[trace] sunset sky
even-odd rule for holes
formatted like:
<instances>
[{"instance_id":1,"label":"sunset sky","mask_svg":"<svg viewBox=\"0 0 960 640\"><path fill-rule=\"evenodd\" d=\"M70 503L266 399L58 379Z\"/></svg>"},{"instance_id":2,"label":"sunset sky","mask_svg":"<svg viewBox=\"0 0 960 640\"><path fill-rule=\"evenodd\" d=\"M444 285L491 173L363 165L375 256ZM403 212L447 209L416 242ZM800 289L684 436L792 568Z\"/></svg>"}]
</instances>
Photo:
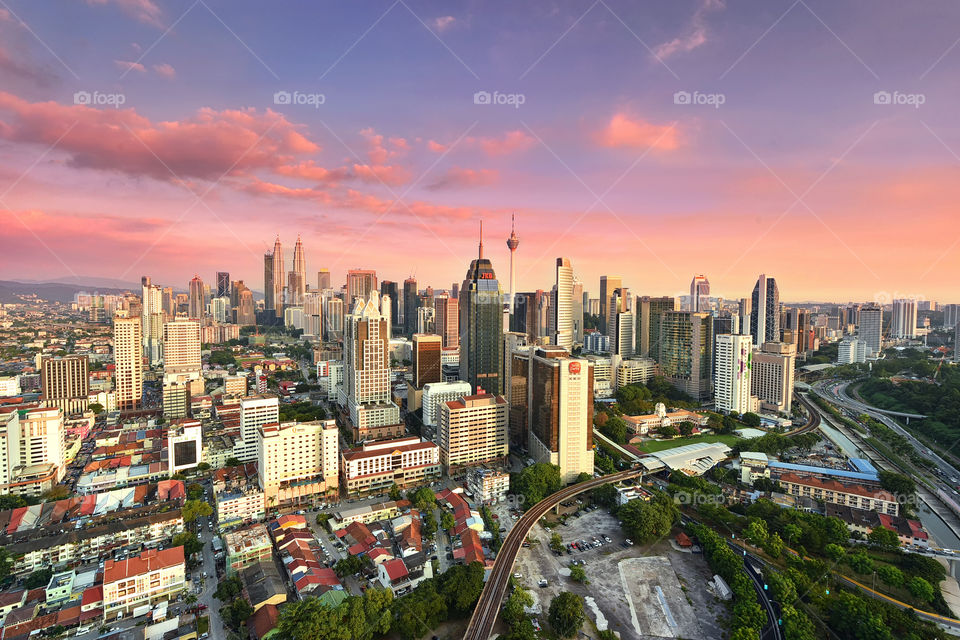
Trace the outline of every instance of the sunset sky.
<instances>
[{"instance_id":1,"label":"sunset sky","mask_svg":"<svg viewBox=\"0 0 960 640\"><path fill-rule=\"evenodd\" d=\"M374 268L381 279L402 280L410 274L439 289L461 280L476 249L478 221L484 220L486 253L506 283L510 214L518 216L517 290L550 289L555 257L566 256L595 298L601 273L620 275L635 294L685 294L694 273L706 273L716 296L748 296L759 272L777 277L782 300L865 300L904 295L960 303L960 120L960 6L950 0L907 3L882 0L635 1L617 0L535 2L148 0L0 0L0 280L96 276L137 282L142 274L182 289L195 273L210 283L219 269L262 291L262 255L279 233L290 259L298 232L303 235L312 287L317 269L328 268L340 284L348 268ZM475 93L486 91L510 104L475 104Z\"/></svg>"}]
</instances>

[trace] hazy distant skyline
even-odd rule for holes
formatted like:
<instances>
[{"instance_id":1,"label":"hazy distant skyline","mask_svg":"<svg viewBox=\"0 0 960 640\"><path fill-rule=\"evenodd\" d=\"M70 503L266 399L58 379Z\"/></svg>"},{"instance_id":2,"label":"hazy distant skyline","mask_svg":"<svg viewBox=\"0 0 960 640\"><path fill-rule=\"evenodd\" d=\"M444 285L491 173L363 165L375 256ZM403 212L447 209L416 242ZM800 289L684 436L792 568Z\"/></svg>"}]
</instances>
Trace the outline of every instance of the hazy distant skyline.
<instances>
[{"instance_id":1,"label":"hazy distant skyline","mask_svg":"<svg viewBox=\"0 0 960 640\"><path fill-rule=\"evenodd\" d=\"M618 1L497 4L475 2L267 3L181 0L65 0L45 3L3 0L0 11L0 279L41 279L90 275L136 282L142 274L184 287L195 272L209 282L220 269L262 290L262 253L279 233L286 248L302 233L311 285L319 268L329 268L338 283L348 268L376 268L379 278L400 281L411 274L437 288L461 280L476 249L478 219L484 219L484 245L502 282L508 279L510 214L517 213L517 291L551 288L554 258L565 255L594 298L601 274L620 275L635 294L683 295L694 273L706 273L716 294L746 298L760 272L775 276L784 300L864 300L905 295L956 303L953 275L960 266L959 179L957 6L950 2L724 2L704 0L652 4ZM519 94L523 104L475 104L476 92ZM324 95L323 105L287 104L279 92ZM91 97L121 95L122 106L82 104ZM875 103L878 90L920 105Z\"/></svg>"}]
</instances>

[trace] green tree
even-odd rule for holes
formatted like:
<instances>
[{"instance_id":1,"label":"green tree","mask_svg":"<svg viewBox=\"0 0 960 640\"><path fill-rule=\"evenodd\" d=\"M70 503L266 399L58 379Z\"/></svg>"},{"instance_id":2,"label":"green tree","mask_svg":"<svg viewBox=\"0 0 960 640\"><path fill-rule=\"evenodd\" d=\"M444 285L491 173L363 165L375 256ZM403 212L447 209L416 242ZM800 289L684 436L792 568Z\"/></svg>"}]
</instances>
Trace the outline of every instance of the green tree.
<instances>
[{"instance_id":1,"label":"green tree","mask_svg":"<svg viewBox=\"0 0 960 640\"><path fill-rule=\"evenodd\" d=\"M679 520L679 510L670 496L661 492L656 492L650 501L632 500L618 510L618 516L623 523L623 527L630 537L637 542L645 544L667 536L673 526Z\"/></svg>"},{"instance_id":2,"label":"green tree","mask_svg":"<svg viewBox=\"0 0 960 640\"><path fill-rule=\"evenodd\" d=\"M600 431L609 438L618 444L622 444L628 442L628 427L626 421L616 415L608 419L601 428Z\"/></svg>"},{"instance_id":3,"label":"green tree","mask_svg":"<svg viewBox=\"0 0 960 640\"><path fill-rule=\"evenodd\" d=\"M220 614L225 624L234 629L239 629L241 626L254 612L252 607L244 598L239 597L220 609Z\"/></svg>"},{"instance_id":4,"label":"green tree","mask_svg":"<svg viewBox=\"0 0 960 640\"><path fill-rule=\"evenodd\" d=\"M205 472L211 469L211 465L209 463L205 462L200 462L197 466L197 470L201 472Z\"/></svg>"},{"instance_id":5,"label":"green tree","mask_svg":"<svg viewBox=\"0 0 960 640\"><path fill-rule=\"evenodd\" d=\"M744 412L740 417L740 421L747 426L755 428L760 426L761 422L760 416L758 414L751 412Z\"/></svg>"},{"instance_id":6,"label":"green tree","mask_svg":"<svg viewBox=\"0 0 960 640\"><path fill-rule=\"evenodd\" d=\"M885 583L893 587L902 587L906 581L905 575L899 568L888 565L880 565L876 571L879 578Z\"/></svg>"},{"instance_id":7,"label":"green tree","mask_svg":"<svg viewBox=\"0 0 960 640\"><path fill-rule=\"evenodd\" d=\"M560 534L555 532L551 534L549 545L552 550L558 553L562 552L564 548L563 542L562 538Z\"/></svg>"},{"instance_id":8,"label":"green tree","mask_svg":"<svg viewBox=\"0 0 960 640\"><path fill-rule=\"evenodd\" d=\"M794 524L786 524L783 528L783 536L789 545L791 545L799 539L803 532L799 526Z\"/></svg>"},{"instance_id":9,"label":"green tree","mask_svg":"<svg viewBox=\"0 0 960 640\"><path fill-rule=\"evenodd\" d=\"M395 483L393 483L389 491L389 496L391 500L396 501L401 500L402 496L399 486Z\"/></svg>"},{"instance_id":10,"label":"green tree","mask_svg":"<svg viewBox=\"0 0 960 640\"><path fill-rule=\"evenodd\" d=\"M548 618L551 626L556 634L562 638L572 637L577 633L585 620L583 601L578 595L565 591L554 597L549 607Z\"/></svg>"},{"instance_id":11,"label":"green tree","mask_svg":"<svg viewBox=\"0 0 960 640\"><path fill-rule=\"evenodd\" d=\"M767 524L765 520L755 518L750 521L748 526L743 535L747 540L749 542L755 546L760 546L766 543L769 534L768 533Z\"/></svg>"},{"instance_id":12,"label":"green tree","mask_svg":"<svg viewBox=\"0 0 960 640\"><path fill-rule=\"evenodd\" d=\"M746 627L739 627L734 629L730 635L730 640L759 640L760 637L758 631L752 628Z\"/></svg>"},{"instance_id":13,"label":"green tree","mask_svg":"<svg viewBox=\"0 0 960 640\"><path fill-rule=\"evenodd\" d=\"M104 411L105 409L103 405L99 403L91 403L88 408L95 414L93 415L98 415Z\"/></svg>"},{"instance_id":14,"label":"green tree","mask_svg":"<svg viewBox=\"0 0 960 640\"><path fill-rule=\"evenodd\" d=\"M875 565L872 559L868 556L864 550L858 549L857 551L847 556L847 562L852 569L861 574L869 574L873 572L875 568Z\"/></svg>"},{"instance_id":15,"label":"green tree","mask_svg":"<svg viewBox=\"0 0 960 640\"><path fill-rule=\"evenodd\" d=\"M412 502L413 506L422 512L432 509L436 503L436 498L434 493L427 485L419 488L411 494L408 495L408 499Z\"/></svg>"},{"instance_id":16,"label":"green tree","mask_svg":"<svg viewBox=\"0 0 960 640\"><path fill-rule=\"evenodd\" d=\"M207 517L211 515L213 511L212 506L207 502L199 500L188 500L184 504L182 508L182 516L185 522L192 522L201 517Z\"/></svg>"},{"instance_id":17,"label":"green tree","mask_svg":"<svg viewBox=\"0 0 960 640\"><path fill-rule=\"evenodd\" d=\"M527 506L531 506L560 489L562 484L559 466L546 463L536 463L523 469L520 473L511 475L511 493L523 495Z\"/></svg>"},{"instance_id":18,"label":"green tree","mask_svg":"<svg viewBox=\"0 0 960 640\"><path fill-rule=\"evenodd\" d=\"M782 604L792 604L797 598L797 592L795 586L788 576L783 573L771 571L765 578L774 599Z\"/></svg>"},{"instance_id":19,"label":"green tree","mask_svg":"<svg viewBox=\"0 0 960 640\"><path fill-rule=\"evenodd\" d=\"M222 602L227 602L232 600L240 594L243 588L243 583L239 576L232 576L219 582L217 588L214 593L215 597Z\"/></svg>"},{"instance_id":20,"label":"green tree","mask_svg":"<svg viewBox=\"0 0 960 640\"><path fill-rule=\"evenodd\" d=\"M24 587L28 590L43 587L47 587L53 574L52 568L47 567L33 572L26 577L24 581Z\"/></svg>"},{"instance_id":21,"label":"green tree","mask_svg":"<svg viewBox=\"0 0 960 640\"><path fill-rule=\"evenodd\" d=\"M575 565L570 568L570 578L576 582L583 583L587 583L587 578L584 567L580 565Z\"/></svg>"},{"instance_id":22,"label":"green tree","mask_svg":"<svg viewBox=\"0 0 960 640\"><path fill-rule=\"evenodd\" d=\"M0 547L0 583L9 576L15 561L13 557L7 552L5 548Z\"/></svg>"},{"instance_id":23,"label":"green tree","mask_svg":"<svg viewBox=\"0 0 960 640\"><path fill-rule=\"evenodd\" d=\"M873 528L867 536L868 541L886 548L897 548L900 544L899 536L896 532L881 525Z\"/></svg>"},{"instance_id":24,"label":"green tree","mask_svg":"<svg viewBox=\"0 0 960 640\"><path fill-rule=\"evenodd\" d=\"M452 530L455 526L455 519L453 515L449 512L443 512L441 518L441 527L445 530Z\"/></svg>"},{"instance_id":25,"label":"green tree","mask_svg":"<svg viewBox=\"0 0 960 640\"><path fill-rule=\"evenodd\" d=\"M198 500L203 498L205 491L202 485L195 483L191 483L187 488L187 495L188 499L193 500Z\"/></svg>"},{"instance_id":26,"label":"green tree","mask_svg":"<svg viewBox=\"0 0 960 640\"><path fill-rule=\"evenodd\" d=\"M593 503L609 508L616 507L619 494L615 486L611 483L607 483L599 486L591 490L589 494Z\"/></svg>"},{"instance_id":27,"label":"green tree","mask_svg":"<svg viewBox=\"0 0 960 640\"><path fill-rule=\"evenodd\" d=\"M764 551L773 558L779 558L783 549L783 541L778 533L775 532L768 537L766 542L763 546Z\"/></svg>"},{"instance_id":28,"label":"green tree","mask_svg":"<svg viewBox=\"0 0 960 640\"><path fill-rule=\"evenodd\" d=\"M578 484L593 479L593 477L591 474L584 472L579 473L574 482L574 483Z\"/></svg>"},{"instance_id":29,"label":"green tree","mask_svg":"<svg viewBox=\"0 0 960 640\"><path fill-rule=\"evenodd\" d=\"M520 624L525 618L524 607L533 607L533 599L529 592L521 587L515 587L513 591L507 599L503 611L503 618L507 625L512 628Z\"/></svg>"},{"instance_id":30,"label":"green tree","mask_svg":"<svg viewBox=\"0 0 960 640\"><path fill-rule=\"evenodd\" d=\"M837 544L831 543L824 546L824 553L832 562L840 562L844 557L846 553L843 547Z\"/></svg>"},{"instance_id":31,"label":"green tree","mask_svg":"<svg viewBox=\"0 0 960 640\"><path fill-rule=\"evenodd\" d=\"M360 556L354 555L349 555L346 557L341 559L334 565L334 569L338 576L342 578L346 576L355 574L361 571L364 566L364 561Z\"/></svg>"},{"instance_id":32,"label":"green tree","mask_svg":"<svg viewBox=\"0 0 960 640\"><path fill-rule=\"evenodd\" d=\"M211 365L232 366L236 366L236 360L232 352L224 350L219 350L215 351L212 351L209 357L209 361Z\"/></svg>"},{"instance_id":33,"label":"green tree","mask_svg":"<svg viewBox=\"0 0 960 640\"><path fill-rule=\"evenodd\" d=\"M692 433L695 426L692 422L688 421L683 421L678 424L678 430L681 436L690 436Z\"/></svg>"},{"instance_id":34,"label":"green tree","mask_svg":"<svg viewBox=\"0 0 960 640\"><path fill-rule=\"evenodd\" d=\"M674 438L678 436L680 432L677 428L671 425L662 425L655 428L655 433L664 438Z\"/></svg>"},{"instance_id":35,"label":"green tree","mask_svg":"<svg viewBox=\"0 0 960 640\"><path fill-rule=\"evenodd\" d=\"M880 470L878 473L881 485L885 489L898 496L912 496L916 490L916 484L914 480L908 476L893 471Z\"/></svg>"},{"instance_id":36,"label":"green tree","mask_svg":"<svg viewBox=\"0 0 960 640\"><path fill-rule=\"evenodd\" d=\"M934 587L925 579L919 576L915 576L908 581L906 586L912 595L919 600L925 602L930 602L934 599L935 593Z\"/></svg>"},{"instance_id":37,"label":"green tree","mask_svg":"<svg viewBox=\"0 0 960 640\"><path fill-rule=\"evenodd\" d=\"M808 616L803 612L789 605L784 605L781 611L781 618L783 621L783 626L784 636L790 640L819 640L820 636L816 628Z\"/></svg>"},{"instance_id":38,"label":"green tree","mask_svg":"<svg viewBox=\"0 0 960 640\"><path fill-rule=\"evenodd\" d=\"M183 546L185 556L189 558L192 554L201 552L204 546L203 542L198 539L197 535L191 532L185 531L173 536L171 546Z\"/></svg>"},{"instance_id":39,"label":"green tree","mask_svg":"<svg viewBox=\"0 0 960 640\"><path fill-rule=\"evenodd\" d=\"M237 458L233 457L228 457L225 461L225 467L233 467L240 466L241 462Z\"/></svg>"}]
</instances>

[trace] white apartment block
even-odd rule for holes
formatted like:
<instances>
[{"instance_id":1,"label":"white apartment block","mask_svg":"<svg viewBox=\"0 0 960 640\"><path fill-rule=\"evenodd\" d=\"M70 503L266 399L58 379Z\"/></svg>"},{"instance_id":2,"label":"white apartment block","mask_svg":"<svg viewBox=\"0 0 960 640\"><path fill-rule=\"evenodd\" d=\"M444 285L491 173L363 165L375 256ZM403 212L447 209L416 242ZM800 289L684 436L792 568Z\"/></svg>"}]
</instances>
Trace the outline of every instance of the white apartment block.
<instances>
[{"instance_id":1,"label":"white apartment block","mask_svg":"<svg viewBox=\"0 0 960 640\"><path fill-rule=\"evenodd\" d=\"M404 487L433 481L441 476L439 448L436 444L414 437L408 437L393 440L372 442L353 449L345 450L341 453L341 467L342 483L350 494L364 494L388 491L393 484Z\"/></svg>"},{"instance_id":2,"label":"white apartment block","mask_svg":"<svg viewBox=\"0 0 960 640\"><path fill-rule=\"evenodd\" d=\"M849 337L842 340L838 343L838 363L843 364L862 363L866 361L866 346L865 342L856 338Z\"/></svg>"},{"instance_id":3,"label":"white apartment block","mask_svg":"<svg viewBox=\"0 0 960 640\"><path fill-rule=\"evenodd\" d=\"M343 392L353 426L362 429L400 423L399 408L391 401L389 348L390 337L387 333L388 322L381 313L379 293L372 291L368 300L358 299L353 313L346 318L344 341L344 373L345 383Z\"/></svg>"},{"instance_id":4,"label":"white apartment block","mask_svg":"<svg viewBox=\"0 0 960 640\"><path fill-rule=\"evenodd\" d=\"M138 606L172 600L186 588L184 546L178 546L161 551L149 550L136 557L117 562L108 559L104 566L103 589L103 599L104 621L115 620L119 614L129 615Z\"/></svg>"},{"instance_id":5,"label":"white apartment block","mask_svg":"<svg viewBox=\"0 0 960 640\"><path fill-rule=\"evenodd\" d=\"M302 423L292 422L280 424L273 423L265 424L258 429L256 449L260 487L268 504L280 504L325 493L338 488L338 441L339 433L335 419Z\"/></svg>"},{"instance_id":6,"label":"white apartment block","mask_svg":"<svg viewBox=\"0 0 960 640\"><path fill-rule=\"evenodd\" d=\"M60 482L65 474L66 445L62 411L57 407L41 407L33 405L27 407L7 408L0 415L0 494L11 493L36 496Z\"/></svg>"},{"instance_id":7,"label":"white apartment block","mask_svg":"<svg viewBox=\"0 0 960 640\"><path fill-rule=\"evenodd\" d=\"M437 441L440 448L441 463L449 470L454 467L476 464L505 458L509 453L508 432L508 404L504 397L486 394L468 396L443 403L440 408L440 423L437 434Z\"/></svg>"},{"instance_id":8,"label":"white apartment block","mask_svg":"<svg viewBox=\"0 0 960 640\"><path fill-rule=\"evenodd\" d=\"M714 386L716 409L726 413L735 412L739 414L757 411L758 401L752 394L751 380L752 368L752 335L718 334L715 340L715 364L716 368Z\"/></svg>"},{"instance_id":9,"label":"white apartment block","mask_svg":"<svg viewBox=\"0 0 960 640\"><path fill-rule=\"evenodd\" d=\"M479 500L485 503L494 503L503 499L509 493L509 473L490 469L477 468L471 470L468 475L467 484L475 499Z\"/></svg>"},{"instance_id":10,"label":"white apartment block","mask_svg":"<svg viewBox=\"0 0 960 640\"><path fill-rule=\"evenodd\" d=\"M141 322L140 317L130 318L124 318L116 317L114 321L114 346L116 405L119 410L125 410L139 408L142 402L143 388L143 356Z\"/></svg>"},{"instance_id":11,"label":"white apartment block","mask_svg":"<svg viewBox=\"0 0 960 640\"><path fill-rule=\"evenodd\" d=\"M180 319L164 323L164 346L163 350L164 376L163 381L165 385L176 382L189 382L191 395L202 395L204 391L204 384L202 373L200 321L193 319Z\"/></svg>"},{"instance_id":12,"label":"white apartment block","mask_svg":"<svg viewBox=\"0 0 960 640\"><path fill-rule=\"evenodd\" d=\"M625 359L619 362L616 368L616 388L620 388L627 385L634 384L645 384L655 376L658 372L656 361L651 358L631 358ZM592 360L595 364L595 369L594 378L595 384L599 377L596 366L597 360Z\"/></svg>"},{"instance_id":13,"label":"white apartment block","mask_svg":"<svg viewBox=\"0 0 960 640\"><path fill-rule=\"evenodd\" d=\"M796 345L778 342L767 342L759 349L753 351L753 366L751 378L751 391L759 400L761 409L789 414L791 410L792 398L794 387L794 368L796 356Z\"/></svg>"},{"instance_id":14,"label":"white apartment block","mask_svg":"<svg viewBox=\"0 0 960 640\"><path fill-rule=\"evenodd\" d=\"M891 337L903 339L915 338L917 334L917 315L918 307L916 299L894 299L892 306L892 314L890 332Z\"/></svg>"},{"instance_id":15,"label":"white apartment block","mask_svg":"<svg viewBox=\"0 0 960 640\"><path fill-rule=\"evenodd\" d=\"M276 396L258 395L242 398L240 404L240 415L241 439L234 444L234 455L240 462L248 462L257 460L257 445L258 431L263 425L279 422L279 401Z\"/></svg>"},{"instance_id":16,"label":"white apartment block","mask_svg":"<svg viewBox=\"0 0 960 640\"><path fill-rule=\"evenodd\" d=\"M470 395L472 391L471 385L463 380L455 382L447 382L429 383L424 386L422 400L423 423L427 426L435 427L439 425L441 405L446 402L460 399L466 395Z\"/></svg>"}]
</instances>

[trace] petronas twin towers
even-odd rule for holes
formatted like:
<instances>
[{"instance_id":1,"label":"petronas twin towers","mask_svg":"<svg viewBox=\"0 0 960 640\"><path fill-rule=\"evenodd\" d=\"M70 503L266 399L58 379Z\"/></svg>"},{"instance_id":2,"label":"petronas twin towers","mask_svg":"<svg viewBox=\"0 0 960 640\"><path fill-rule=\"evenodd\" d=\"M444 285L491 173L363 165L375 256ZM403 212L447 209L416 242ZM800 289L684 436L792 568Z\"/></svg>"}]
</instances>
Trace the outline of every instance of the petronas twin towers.
<instances>
[{"instance_id":1,"label":"petronas twin towers","mask_svg":"<svg viewBox=\"0 0 960 640\"><path fill-rule=\"evenodd\" d=\"M288 273L285 268L283 248L278 234L272 251L264 254L264 280L265 310L272 310L277 318L283 318L284 308L302 305L306 291L306 262L301 238L298 233L293 256L293 268Z\"/></svg>"}]
</instances>

